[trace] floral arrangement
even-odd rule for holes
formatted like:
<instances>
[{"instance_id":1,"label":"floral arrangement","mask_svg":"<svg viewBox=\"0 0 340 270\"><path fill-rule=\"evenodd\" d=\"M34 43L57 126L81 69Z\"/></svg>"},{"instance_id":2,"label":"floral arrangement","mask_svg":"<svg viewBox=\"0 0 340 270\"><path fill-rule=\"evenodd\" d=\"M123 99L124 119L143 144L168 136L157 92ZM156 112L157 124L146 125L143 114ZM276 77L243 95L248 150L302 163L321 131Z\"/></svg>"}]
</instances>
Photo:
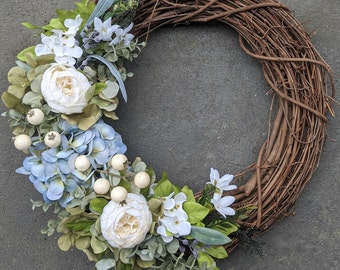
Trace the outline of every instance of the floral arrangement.
<instances>
[{"instance_id":1,"label":"floral arrangement","mask_svg":"<svg viewBox=\"0 0 340 270\"><path fill-rule=\"evenodd\" d=\"M8 71L9 88L2 95L2 99L8 110L4 115L8 117L11 130L15 136L14 146L28 155L17 172L27 176L38 192L42 194L42 201L32 201L33 209L40 206L46 212L50 207L54 208L56 219L48 221L48 227L41 232L50 236L56 231L62 234L57 242L61 250L66 251L74 247L85 252L89 260L94 261L98 270L113 269L218 269L215 260L227 257L225 247L231 240L229 236L239 230L238 221L244 219L251 208L233 209L234 197L223 192L237 189L232 183L233 175L226 174L221 177L218 171L212 168L210 176L201 193L196 196L188 186L178 187L169 180L166 172L157 182L154 171L139 158L130 163L124 154L127 148L119 134L110 126L104 122L104 118L118 119L114 111L117 107L119 92L127 102L127 95L123 81L132 75L123 67L124 61L132 61L146 44L138 42L130 32L134 25L128 17L139 6L136 0L120 1L101 0L96 4L88 0L76 3L76 10L57 10L58 16L41 28L25 22L27 28L41 30L41 43L25 49L18 54L16 65Z\"/></svg>"}]
</instances>

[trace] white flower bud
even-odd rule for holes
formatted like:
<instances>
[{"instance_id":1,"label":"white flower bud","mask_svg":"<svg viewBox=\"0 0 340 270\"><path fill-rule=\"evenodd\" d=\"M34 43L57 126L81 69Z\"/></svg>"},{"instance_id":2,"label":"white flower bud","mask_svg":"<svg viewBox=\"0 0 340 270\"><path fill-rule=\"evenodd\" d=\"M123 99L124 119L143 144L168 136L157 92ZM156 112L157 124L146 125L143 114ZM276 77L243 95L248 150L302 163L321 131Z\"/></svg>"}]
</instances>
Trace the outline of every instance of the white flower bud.
<instances>
[{"instance_id":1,"label":"white flower bud","mask_svg":"<svg viewBox=\"0 0 340 270\"><path fill-rule=\"evenodd\" d=\"M44 141L45 143L48 147L53 148L58 147L61 143L61 136L58 132L54 131L49 131L45 136Z\"/></svg>"},{"instance_id":2,"label":"white flower bud","mask_svg":"<svg viewBox=\"0 0 340 270\"><path fill-rule=\"evenodd\" d=\"M126 189L124 187L118 186L114 188L113 188L111 192L111 197L112 201L117 202L115 203L120 203L124 201L127 197L128 193Z\"/></svg>"},{"instance_id":3,"label":"white flower bud","mask_svg":"<svg viewBox=\"0 0 340 270\"><path fill-rule=\"evenodd\" d=\"M128 161L127 157L123 154L117 154L113 156L111 160L111 165L113 169L120 171L125 169L127 165Z\"/></svg>"},{"instance_id":4,"label":"white flower bud","mask_svg":"<svg viewBox=\"0 0 340 270\"><path fill-rule=\"evenodd\" d=\"M134 184L139 188L146 188L150 183L150 179L151 181L149 174L146 172L138 172L134 177Z\"/></svg>"},{"instance_id":5,"label":"white flower bud","mask_svg":"<svg viewBox=\"0 0 340 270\"><path fill-rule=\"evenodd\" d=\"M89 169L91 165L89 160L86 155L79 155L75 160L75 168L80 171L83 172L84 172Z\"/></svg>"},{"instance_id":6,"label":"white flower bud","mask_svg":"<svg viewBox=\"0 0 340 270\"><path fill-rule=\"evenodd\" d=\"M98 194L105 194L109 191L110 187L110 184L108 180L104 178L100 178L96 180L93 187L95 192Z\"/></svg>"},{"instance_id":7,"label":"white flower bud","mask_svg":"<svg viewBox=\"0 0 340 270\"><path fill-rule=\"evenodd\" d=\"M31 139L28 135L24 134L20 134L15 137L14 144L16 149L22 151L27 151L29 147L30 147L32 143Z\"/></svg>"},{"instance_id":8,"label":"white flower bud","mask_svg":"<svg viewBox=\"0 0 340 270\"><path fill-rule=\"evenodd\" d=\"M26 118L29 123L36 126L36 125L40 125L43 121L44 119L44 115L43 111L37 108L33 108L35 109L32 109L27 113Z\"/></svg>"}]
</instances>

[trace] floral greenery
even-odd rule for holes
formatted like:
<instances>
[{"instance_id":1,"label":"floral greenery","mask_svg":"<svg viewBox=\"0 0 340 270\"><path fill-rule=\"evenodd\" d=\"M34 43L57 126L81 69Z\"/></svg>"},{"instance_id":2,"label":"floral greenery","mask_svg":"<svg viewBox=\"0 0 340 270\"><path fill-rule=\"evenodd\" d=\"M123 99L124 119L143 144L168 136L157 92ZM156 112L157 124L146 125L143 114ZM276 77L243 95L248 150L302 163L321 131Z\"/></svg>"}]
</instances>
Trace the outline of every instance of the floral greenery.
<instances>
[{"instance_id":1,"label":"floral greenery","mask_svg":"<svg viewBox=\"0 0 340 270\"><path fill-rule=\"evenodd\" d=\"M119 90L126 102L127 96L123 81L133 75L125 70L123 61L132 61L145 44L139 43L129 31L134 27L129 18L139 4L135 1L118 1L102 0L96 4L87 0L76 3L76 10L57 10L58 17L50 20L49 24L40 27L27 23L22 24L31 29L40 29L42 43L25 49L18 54L17 65L8 72L9 89L2 94L2 99L8 110L4 115L8 116L10 128L16 137L14 143L17 149L29 154L17 172L28 176L34 186L42 195L44 201L32 201L33 209L40 207L45 211L54 206L55 220L50 220L42 233L50 236L56 231L62 234L57 241L60 249L67 252L73 246L83 251L91 261L95 261L97 269L139 269L146 268L169 269L218 269L215 260L228 257L224 246L232 241L229 236L239 230L238 221L244 219L253 208L246 206L236 210L230 207L236 198L224 193L236 189L231 183L233 176L228 174L220 176L217 170L211 168L210 179L198 197L188 186L178 187L169 180L166 172L158 182L154 171L138 158L131 164L125 161L118 168L113 162L114 158L125 153L126 147L120 135L103 121L103 117L118 119L114 112L118 105ZM119 186L127 195L118 201L112 192ZM102 192L95 188L97 182L109 183L107 189ZM147 183L138 184L135 179L142 174Z\"/></svg>"}]
</instances>

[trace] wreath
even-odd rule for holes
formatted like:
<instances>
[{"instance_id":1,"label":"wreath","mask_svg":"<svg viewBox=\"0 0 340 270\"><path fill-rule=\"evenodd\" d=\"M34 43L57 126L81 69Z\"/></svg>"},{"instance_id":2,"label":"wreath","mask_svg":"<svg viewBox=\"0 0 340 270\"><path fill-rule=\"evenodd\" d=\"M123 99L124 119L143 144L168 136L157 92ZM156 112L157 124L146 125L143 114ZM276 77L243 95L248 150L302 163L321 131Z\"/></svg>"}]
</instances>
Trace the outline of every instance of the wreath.
<instances>
[{"instance_id":1,"label":"wreath","mask_svg":"<svg viewBox=\"0 0 340 270\"><path fill-rule=\"evenodd\" d=\"M14 146L28 155L16 172L26 175L42 197L42 201L32 201L33 209L40 206L45 212L53 206L56 219L49 221L42 233L50 236L56 231L61 233L57 245L66 252L73 246L84 252L90 261L96 261L96 269L217 269L215 259L222 259L245 238L251 239L268 230L276 221L287 215L317 166L325 137L328 112L334 114L331 106L335 90L330 68L314 48L308 35L292 15L288 7L273 0L201 0L197 1L137 0L101 0L97 1L81 0L74 10L57 10L58 16L42 27L24 23L27 28L41 30L41 43L25 49L18 54L16 65L8 71L9 88L1 97L8 110L5 114L14 135ZM127 149L120 135L109 125L104 122L105 118L118 119L115 111L121 98L127 102L127 92L123 82L133 74L125 69L124 64L138 56L151 32L161 26L196 23L197 22L219 21L232 27L239 35L239 43L244 52L259 61L273 98L268 136L260 149L256 162L234 174L220 175L217 169L211 168L210 177L201 191L195 194L188 186L180 187L171 182L165 172L158 181L153 170L138 157L132 162L124 154Z\"/></svg>"}]
</instances>

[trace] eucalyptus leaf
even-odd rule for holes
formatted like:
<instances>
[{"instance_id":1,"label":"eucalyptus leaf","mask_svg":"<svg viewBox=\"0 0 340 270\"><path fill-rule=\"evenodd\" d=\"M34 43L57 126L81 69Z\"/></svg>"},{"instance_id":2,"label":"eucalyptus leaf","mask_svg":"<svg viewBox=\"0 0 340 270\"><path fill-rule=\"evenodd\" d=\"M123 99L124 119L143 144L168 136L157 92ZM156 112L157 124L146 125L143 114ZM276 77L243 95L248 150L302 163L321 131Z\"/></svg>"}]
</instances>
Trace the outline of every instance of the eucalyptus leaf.
<instances>
[{"instance_id":1,"label":"eucalyptus leaf","mask_svg":"<svg viewBox=\"0 0 340 270\"><path fill-rule=\"evenodd\" d=\"M173 239L170 243L166 244L166 248L167 250L170 254L174 254L178 251L179 247L179 241L177 239Z\"/></svg>"},{"instance_id":2,"label":"eucalyptus leaf","mask_svg":"<svg viewBox=\"0 0 340 270\"><path fill-rule=\"evenodd\" d=\"M8 93L9 93L13 95L19 99L22 99L23 95L24 97L25 92L25 88L24 86L16 85L9 85L8 89Z\"/></svg>"},{"instance_id":3,"label":"eucalyptus leaf","mask_svg":"<svg viewBox=\"0 0 340 270\"><path fill-rule=\"evenodd\" d=\"M38 64L35 53L27 52L25 55L27 64L31 66L31 67L35 67L39 65Z\"/></svg>"},{"instance_id":4,"label":"eucalyptus leaf","mask_svg":"<svg viewBox=\"0 0 340 270\"><path fill-rule=\"evenodd\" d=\"M104 116L113 120L117 120L119 119L115 113L116 112L110 111L111 112L107 111L104 110L103 112Z\"/></svg>"},{"instance_id":5,"label":"eucalyptus leaf","mask_svg":"<svg viewBox=\"0 0 340 270\"><path fill-rule=\"evenodd\" d=\"M142 268L144 269L148 269L153 266L154 266L155 262L155 260L149 261L144 261L140 258L138 257L136 261L137 265Z\"/></svg>"},{"instance_id":6,"label":"eucalyptus leaf","mask_svg":"<svg viewBox=\"0 0 340 270\"><path fill-rule=\"evenodd\" d=\"M10 69L7 76L8 80L9 83L11 84L25 86L28 82L26 75L26 71L23 68L16 66Z\"/></svg>"},{"instance_id":7,"label":"eucalyptus leaf","mask_svg":"<svg viewBox=\"0 0 340 270\"><path fill-rule=\"evenodd\" d=\"M97 269L98 270L104 270L113 269L111 268L115 267L115 263L114 259L102 259L95 264L95 265Z\"/></svg>"},{"instance_id":8,"label":"eucalyptus leaf","mask_svg":"<svg viewBox=\"0 0 340 270\"><path fill-rule=\"evenodd\" d=\"M105 84L106 84L106 88L102 91L102 95L103 93L106 97L111 99L115 97L118 93L119 89L119 85L115 82L110 81L106 81Z\"/></svg>"},{"instance_id":9,"label":"eucalyptus leaf","mask_svg":"<svg viewBox=\"0 0 340 270\"><path fill-rule=\"evenodd\" d=\"M72 246L72 234L65 234L60 237L59 237L58 241L58 245L61 250L64 251L68 251Z\"/></svg>"},{"instance_id":10,"label":"eucalyptus leaf","mask_svg":"<svg viewBox=\"0 0 340 270\"><path fill-rule=\"evenodd\" d=\"M127 101L127 95L124 83L120 73L114 65L103 57L98 55L91 55L86 58L93 58L100 61L101 62L107 66L111 73L115 78L118 82L121 92L126 103Z\"/></svg>"},{"instance_id":11,"label":"eucalyptus leaf","mask_svg":"<svg viewBox=\"0 0 340 270\"><path fill-rule=\"evenodd\" d=\"M97 262L98 260L97 256L91 251L88 249L83 249L82 251L86 254L89 261L92 261Z\"/></svg>"},{"instance_id":12,"label":"eucalyptus leaf","mask_svg":"<svg viewBox=\"0 0 340 270\"><path fill-rule=\"evenodd\" d=\"M19 98L12 94L8 92L4 92L1 97L3 102L8 109L15 109L21 102L21 100Z\"/></svg>"},{"instance_id":13,"label":"eucalyptus leaf","mask_svg":"<svg viewBox=\"0 0 340 270\"><path fill-rule=\"evenodd\" d=\"M231 239L222 233L218 231L211 229L202 227L192 226L190 236L197 240L197 241L207 245L224 245L232 241L231 240Z\"/></svg>"},{"instance_id":14,"label":"eucalyptus leaf","mask_svg":"<svg viewBox=\"0 0 340 270\"><path fill-rule=\"evenodd\" d=\"M34 92L30 91L25 94L22 100L22 104L23 103L27 105L31 105L33 107L39 107L41 106L42 96Z\"/></svg>"},{"instance_id":15,"label":"eucalyptus leaf","mask_svg":"<svg viewBox=\"0 0 340 270\"><path fill-rule=\"evenodd\" d=\"M35 77L31 83L31 90L36 93L39 94L41 94L41 83L43 75L41 74L36 77Z\"/></svg>"},{"instance_id":16,"label":"eucalyptus leaf","mask_svg":"<svg viewBox=\"0 0 340 270\"><path fill-rule=\"evenodd\" d=\"M97 254L103 253L108 247L108 244L99 240L98 238L92 235L91 240L91 246L93 250L94 253Z\"/></svg>"},{"instance_id":17,"label":"eucalyptus leaf","mask_svg":"<svg viewBox=\"0 0 340 270\"><path fill-rule=\"evenodd\" d=\"M80 250L83 250L89 248L90 246L91 237L87 236L83 237L80 237L75 240L75 247Z\"/></svg>"}]
</instances>

